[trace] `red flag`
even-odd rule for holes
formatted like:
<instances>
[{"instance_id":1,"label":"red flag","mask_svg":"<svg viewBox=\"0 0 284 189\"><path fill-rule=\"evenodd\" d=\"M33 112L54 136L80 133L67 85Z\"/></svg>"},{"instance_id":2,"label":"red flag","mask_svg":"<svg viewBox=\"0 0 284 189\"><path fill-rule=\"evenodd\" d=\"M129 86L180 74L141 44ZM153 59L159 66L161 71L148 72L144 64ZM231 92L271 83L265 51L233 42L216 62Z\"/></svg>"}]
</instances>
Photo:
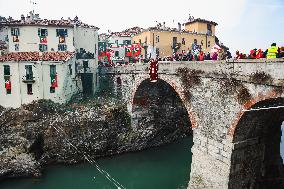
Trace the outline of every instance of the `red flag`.
<instances>
[{"instance_id":1,"label":"red flag","mask_svg":"<svg viewBox=\"0 0 284 189\"><path fill-rule=\"evenodd\" d=\"M141 45L139 44L135 44L133 47L133 55L134 57L138 57L141 53Z\"/></svg>"},{"instance_id":2,"label":"red flag","mask_svg":"<svg viewBox=\"0 0 284 189\"><path fill-rule=\"evenodd\" d=\"M5 84L5 88L8 90L11 90L11 84L10 80L6 80Z\"/></svg>"},{"instance_id":3,"label":"red flag","mask_svg":"<svg viewBox=\"0 0 284 189\"><path fill-rule=\"evenodd\" d=\"M52 82L52 86L50 87L57 88L58 86L58 77L56 73L54 80L53 78Z\"/></svg>"}]
</instances>

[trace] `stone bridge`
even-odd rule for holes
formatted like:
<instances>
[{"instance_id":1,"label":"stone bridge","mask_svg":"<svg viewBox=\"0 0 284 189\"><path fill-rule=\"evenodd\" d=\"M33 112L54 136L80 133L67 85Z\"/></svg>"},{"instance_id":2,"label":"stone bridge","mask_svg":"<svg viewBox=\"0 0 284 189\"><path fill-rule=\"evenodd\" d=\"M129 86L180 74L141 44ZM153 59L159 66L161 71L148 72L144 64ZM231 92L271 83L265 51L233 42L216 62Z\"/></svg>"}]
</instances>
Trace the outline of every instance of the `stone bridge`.
<instances>
[{"instance_id":1,"label":"stone bridge","mask_svg":"<svg viewBox=\"0 0 284 189\"><path fill-rule=\"evenodd\" d=\"M284 188L284 175L282 159L280 155L281 125L284 120L284 95L283 91L284 83L284 59L276 59L272 60L254 60L189 62L159 62L159 80L155 83L149 82L148 64L137 64L124 67L102 68L101 76L111 78L111 85L115 92L127 102L128 110L131 115L133 129L140 127L146 117L156 118L148 109L149 101L162 109L161 113L169 108L168 103L172 105L181 106L185 109L189 123L193 132L193 139L191 171L189 188L218 188L223 189L228 188L232 189L255 188ZM173 96L179 99L181 103L176 103ZM170 118L177 120L182 118L176 116Z\"/></svg>"}]
</instances>

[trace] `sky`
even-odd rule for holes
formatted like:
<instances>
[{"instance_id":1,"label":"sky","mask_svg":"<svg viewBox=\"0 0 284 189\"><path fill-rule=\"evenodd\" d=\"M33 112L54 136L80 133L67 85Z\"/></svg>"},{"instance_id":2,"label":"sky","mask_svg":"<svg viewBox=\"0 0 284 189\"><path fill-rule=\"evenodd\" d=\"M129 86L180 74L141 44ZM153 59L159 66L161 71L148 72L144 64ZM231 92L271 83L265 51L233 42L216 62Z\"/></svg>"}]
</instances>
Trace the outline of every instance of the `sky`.
<instances>
[{"instance_id":1,"label":"sky","mask_svg":"<svg viewBox=\"0 0 284 189\"><path fill-rule=\"evenodd\" d=\"M230 48L231 53L235 54L236 49L247 54L250 49L256 48L267 49L274 41L279 46L284 46L284 0L189 0L145 0L141 1L133 0L80 0L75 2L68 0L32 0L38 4L33 5L30 0L0 0L0 16L11 16L15 19L20 19L21 14L26 15L29 11L34 9L43 18L51 19L70 18L78 16L83 22L100 27L99 34L109 30L114 31L121 31L128 28L136 26L146 28L157 25L155 21L162 22L166 22L167 26L177 26L178 21L182 23L186 21L190 15L196 18L201 18L217 22L216 35L222 43Z\"/></svg>"}]
</instances>

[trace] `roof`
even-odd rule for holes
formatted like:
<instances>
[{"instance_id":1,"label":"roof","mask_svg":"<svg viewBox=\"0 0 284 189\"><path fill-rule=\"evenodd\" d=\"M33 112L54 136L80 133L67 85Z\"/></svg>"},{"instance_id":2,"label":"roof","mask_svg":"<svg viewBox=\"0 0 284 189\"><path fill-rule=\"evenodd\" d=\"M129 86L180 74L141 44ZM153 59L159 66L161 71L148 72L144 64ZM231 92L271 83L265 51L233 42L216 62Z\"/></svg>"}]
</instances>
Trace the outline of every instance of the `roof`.
<instances>
[{"instance_id":1,"label":"roof","mask_svg":"<svg viewBox=\"0 0 284 189\"><path fill-rule=\"evenodd\" d=\"M187 25L190 24L197 22L199 22L211 24L216 25L214 26L219 25L215 22L206 20L205 19L197 18L198 19L194 19L189 21L183 24Z\"/></svg>"},{"instance_id":2,"label":"roof","mask_svg":"<svg viewBox=\"0 0 284 189\"><path fill-rule=\"evenodd\" d=\"M149 31L153 31L166 32L174 32L186 34L190 34L203 35L203 33L199 33L190 31L183 29L180 30L176 28L164 27L159 27L155 26L157 27L149 27L149 28L144 30L139 33L138 34Z\"/></svg>"},{"instance_id":3,"label":"roof","mask_svg":"<svg viewBox=\"0 0 284 189\"><path fill-rule=\"evenodd\" d=\"M39 19L34 20L26 19L24 20L11 20L1 21L0 23L0 27L1 25L10 26L55 26L72 27L77 26L79 27L90 28L94 29L99 30L99 28L95 26L84 23L77 19L65 19L57 20Z\"/></svg>"},{"instance_id":4,"label":"roof","mask_svg":"<svg viewBox=\"0 0 284 189\"><path fill-rule=\"evenodd\" d=\"M0 57L0 62L11 61L67 61L76 54L73 52L11 52L1 56Z\"/></svg>"}]
</instances>

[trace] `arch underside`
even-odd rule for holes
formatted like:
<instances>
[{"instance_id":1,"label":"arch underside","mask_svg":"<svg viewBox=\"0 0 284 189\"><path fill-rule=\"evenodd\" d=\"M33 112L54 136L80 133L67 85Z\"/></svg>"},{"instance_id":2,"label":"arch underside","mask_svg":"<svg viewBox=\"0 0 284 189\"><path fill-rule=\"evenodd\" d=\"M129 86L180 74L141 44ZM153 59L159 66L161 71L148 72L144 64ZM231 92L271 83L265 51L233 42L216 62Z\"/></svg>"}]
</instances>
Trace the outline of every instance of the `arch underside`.
<instances>
[{"instance_id":1,"label":"arch underside","mask_svg":"<svg viewBox=\"0 0 284 189\"><path fill-rule=\"evenodd\" d=\"M139 85L134 95L132 105L132 125L134 129L139 130L149 131L148 133L144 133L145 137L149 137L149 143L154 146L162 144L171 142L181 137L184 137L192 133L191 129L191 125L187 111L187 110L181 99L177 93L170 84L160 79L154 83L147 79L146 79Z\"/></svg>"},{"instance_id":2,"label":"arch underside","mask_svg":"<svg viewBox=\"0 0 284 189\"><path fill-rule=\"evenodd\" d=\"M245 112L238 123L233 137L234 149L232 155L229 188L235 189L242 188L259 188L257 189L266 188L284 188L284 169L280 152L281 130L281 125L284 120L284 108L279 108L277 109L266 109L262 110ZM273 99L268 99L257 103L250 108L253 109L257 109L265 107L275 107L280 105L284 105L284 98L275 98Z\"/></svg>"}]
</instances>

